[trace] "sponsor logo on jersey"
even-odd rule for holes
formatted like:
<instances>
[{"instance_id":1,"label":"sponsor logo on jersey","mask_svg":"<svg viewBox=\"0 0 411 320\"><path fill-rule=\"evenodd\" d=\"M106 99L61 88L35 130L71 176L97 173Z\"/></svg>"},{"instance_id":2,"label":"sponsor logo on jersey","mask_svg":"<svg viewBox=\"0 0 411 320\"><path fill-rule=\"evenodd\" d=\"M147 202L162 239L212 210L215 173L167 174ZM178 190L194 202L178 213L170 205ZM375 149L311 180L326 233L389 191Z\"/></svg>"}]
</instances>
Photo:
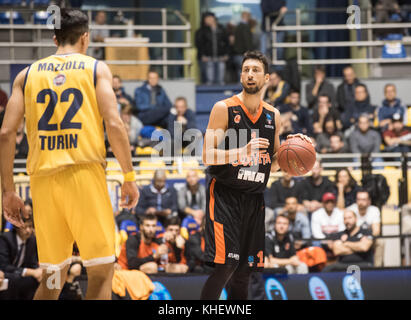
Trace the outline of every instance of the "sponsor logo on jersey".
<instances>
[{"instance_id":1,"label":"sponsor logo on jersey","mask_svg":"<svg viewBox=\"0 0 411 320\"><path fill-rule=\"evenodd\" d=\"M271 164L271 159L269 153L265 151L266 152L262 152L254 153L254 154L250 156L242 157L239 161L237 160L231 163L233 165L232 166L236 167L240 165L245 167L249 166L253 166Z\"/></svg>"},{"instance_id":2,"label":"sponsor logo on jersey","mask_svg":"<svg viewBox=\"0 0 411 320\"><path fill-rule=\"evenodd\" d=\"M239 122L240 124L241 119L241 115L236 115L234 119L234 122L238 124Z\"/></svg>"},{"instance_id":3,"label":"sponsor logo on jersey","mask_svg":"<svg viewBox=\"0 0 411 320\"><path fill-rule=\"evenodd\" d=\"M60 74L58 75L53 79L53 83L55 86L59 86L63 85L66 81L66 76L64 74Z\"/></svg>"},{"instance_id":4,"label":"sponsor logo on jersey","mask_svg":"<svg viewBox=\"0 0 411 320\"><path fill-rule=\"evenodd\" d=\"M226 257L231 258L237 260L239 260L239 254L232 253L228 253L228 256Z\"/></svg>"},{"instance_id":5,"label":"sponsor logo on jersey","mask_svg":"<svg viewBox=\"0 0 411 320\"><path fill-rule=\"evenodd\" d=\"M240 169L238 173L237 179L246 181L250 181L255 182L264 183L265 179L265 173L257 172L249 170L241 169Z\"/></svg>"}]
</instances>

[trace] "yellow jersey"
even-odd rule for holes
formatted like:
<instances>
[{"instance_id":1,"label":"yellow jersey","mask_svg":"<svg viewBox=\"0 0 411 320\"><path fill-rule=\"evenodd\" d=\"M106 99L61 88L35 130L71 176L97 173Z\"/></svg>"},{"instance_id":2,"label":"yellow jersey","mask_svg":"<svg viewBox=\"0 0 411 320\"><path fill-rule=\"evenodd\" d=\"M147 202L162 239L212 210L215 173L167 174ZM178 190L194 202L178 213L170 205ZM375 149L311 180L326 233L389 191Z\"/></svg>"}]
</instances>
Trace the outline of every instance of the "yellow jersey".
<instances>
[{"instance_id":1,"label":"yellow jersey","mask_svg":"<svg viewBox=\"0 0 411 320\"><path fill-rule=\"evenodd\" d=\"M96 69L98 61L91 57L77 53L62 55L53 55L32 64L27 72L23 87L25 107L25 114L29 152L27 162L27 173L32 176L51 174L69 165L99 162L105 166L106 151L105 146L103 120L98 107L95 88L96 84Z\"/></svg>"}]
</instances>

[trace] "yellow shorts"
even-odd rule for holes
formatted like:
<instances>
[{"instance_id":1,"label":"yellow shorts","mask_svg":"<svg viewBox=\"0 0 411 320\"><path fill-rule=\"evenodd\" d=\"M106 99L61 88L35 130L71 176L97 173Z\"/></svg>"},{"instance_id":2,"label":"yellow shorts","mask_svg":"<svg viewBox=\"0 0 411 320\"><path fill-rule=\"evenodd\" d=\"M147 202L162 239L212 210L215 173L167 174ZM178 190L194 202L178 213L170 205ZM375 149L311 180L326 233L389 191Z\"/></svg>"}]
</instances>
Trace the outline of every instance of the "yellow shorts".
<instances>
[{"instance_id":1,"label":"yellow shorts","mask_svg":"<svg viewBox=\"0 0 411 320\"><path fill-rule=\"evenodd\" d=\"M73 242L77 243L82 261L85 267L115 262L115 223L107 186L105 174L103 167L97 163L70 166L52 175L31 177L30 181L33 204L33 214L40 266L44 268L52 267L60 269L70 263L73 251Z\"/></svg>"}]
</instances>

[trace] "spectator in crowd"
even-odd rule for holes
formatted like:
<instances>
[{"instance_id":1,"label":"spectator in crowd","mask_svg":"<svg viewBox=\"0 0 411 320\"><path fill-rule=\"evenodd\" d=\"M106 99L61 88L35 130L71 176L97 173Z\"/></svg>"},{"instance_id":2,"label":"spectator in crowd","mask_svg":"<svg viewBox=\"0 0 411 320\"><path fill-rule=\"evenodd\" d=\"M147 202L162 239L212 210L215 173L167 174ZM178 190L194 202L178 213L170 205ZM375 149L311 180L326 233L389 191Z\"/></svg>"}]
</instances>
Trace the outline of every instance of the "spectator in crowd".
<instances>
[{"instance_id":1,"label":"spectator in crowd","mask_svg":"<svg viewBox=\"0 0 411 320\"><path fill-rule=\"evenodd\" d=\"M378 23L399 22L397 21L393 21L392 17L395 13L399 18L400 16L401 10L399 4L397 0L379 0L375 1L375 0L372 2L376 2L374 6L375 8L375 22ZM380 30L376 29L376 34L382 36L386 34L387 33L383 31L385 30Z\"/></svg>"},{"instance_id":2,"label":"spectator in crowd","mask_svg":"<svg viewBox=\"0 0 411 320\"><path fill-rule=\"evenodd\" d=\"M188 266L186 263L185 252L185 239L182 237L180 228L181 220L177 217L172 217L167 221L164 236L164 241L168 248L168 262L165 271L169 273L186 273L188 270Z\"/></svg>"},{"instance_id":3,"label":"spectator in crowd","mask_svg":"<svg viewBox=\"0 0 411 320\"><path fill-rule=\"evenodd\" d=\"M343 128L347 129L354 125L356 121L361 114L366 114L372 122L374 120L376 107L372 105L371 106L369 94L367 88L364 84L358 84L355 88L355 101L351 104L347 104L344 113L342 114Z\"/></svg>"},{"instance_id":4,"label":"spectator in crowd","mask_svg":"<svg viewBox=\"0 0 411 320\"><path fill-rule=\"evenodd\" d=\"M166 172L163 170L156 170L151 184L143 187L140 194L139 202L135 209L136 214L140 216L146 214L152 214L156 215L159 221L164 225L167 219L177 215L177 194L173 186L166 186Z\"/></svg>"},{"instance_id":5,"label":"spectator in crowd","mask_svg":"<svg viewBox=\"0 0 411 320\"><path fill-rule=\"evenodd\" d=\"M343 215L345 229L331 236L332 240L329 245L335 256L337 256L337 262L326 266L323 270L324 272L344 270L345 271L351 265L355 265L361 268L373 266L373 252L372 254L373 237L371 231L367 229L361 229L357 224L357 216L353 211L346 209Z\"/></svg>"},{"instance_id":6,"label":"spectator in crowd","mask_svg":"<svg viewBox=\"0 0 411 320\"><path fill-rule=\"evenodd\" d=\"M18 159L26 159L28 154L29 148L26 134L25 133L25 122L24 119L18 128L16 135L16 141L15 158Z\"/></svg>"},{"instance_id":7,"label":"spectator in crowd","mask_svg":"<svg viewBox=\"0 0 411 320\"><path fill-rule=\"evenodd\" d=\"M284 207L286 198L294 196L297 196L298 192L297 185L297 181L289 174L283 171L282 177L271 184L270 188L267 188L265 194L266 206L275 210L279 213Z\"/></svg>"},{"instance_id":8,"label":"spectator in crowd","mask_svg":"<svg viewBox=\"0 0 411 320\"><path fill-rule=\"evenodd\" d=\"M5 111L6 105L7 107L8 99L7 94L0 88L0 128L2 125L3 119L4 117Z\"/></svg>"},{"instance_id":9,"label":"spectator in crowd","mask_svg":"<svg viewBox=\"0 0 411 320\"><path fill-rule=\"evenodd\" d=\"M178 190L178 208L183 218L188 215L194 218L198 225L201 225L206 209L206 191L204 186L199 183L199 179L198 174L195 170L188 170L186 177L186 184L182 188Z\"/></svg>"},{"instance_id":10,"label":"spectator in crowd","mask_svg":"<svg viewBox=\"0 0 411 320\"><path fill-rule=\"evenodd\" d=\"M290 85L284 80L283 80L281 75L279 71L271 71L269 81L263 88L262 93L262 99L275 107L279 108L283 106L287 101L287 97L289 93L290 89Z\"/></svg>"},{"instance_id":11,"label":"spectator in crowd","mask_svg":"<svg viewBox=\"0 0 411 320\"><path fill-rule=\"evenodd\" d=\"M395 113L399 114L403 120L406 114L406 108L401 104L401 100L397 96L396 88L394 84L389 83L385 85L384 90L385 99L382 102L382 106L378 110L378 115L379 127L383 129L383 130L387 129L391 129L392 118Z\"/></svg>"},{"instance_id":12,"label":"spectator in crowd","mask_svg":"<svg viewBox=\"0 0 411 320\"><path fill-rule=\"evenodd\" d=\"M342 128L342 124L340 119L340 115L336 108L332 107L329 95L322 94L317 97L317 107L314 108L313 119L313 132L315 135L323 133L324 122L326 118L333 118L336 123L337 128L341 130Z\"/></svg>"},{"instance_id":13,"label":"spectator in crowd","mask_svg":"<svg viewBox=\"0 0 411 320\"><path fill-rule=\"evenodd\" d=\"M37 250L32 217L32 213L29 211L30 217L24 222L24 226L20 228L14 227L11 231L3 233L0 237L0 270L4 272L9 281L8 286L8 290L4 293L7 299L16 300L32 300L43 275L43 271L38 264Z\"/></svg>"},{"instance_id":14,"label":"spectator in crowd","mask_svg":"<svg viewBox=\"0 0 411 320\"><path fill-rule=\"evenodd\" d=\"M291 120L292 114L291 112L283 112L280 114L280 118L281 126L279 131L279 135L280 141L281 143L286 140L289 135L295 133L295 129Z\"/></svg>"},{"instance_id":15,"label":"spectator in crowd","mask_svg":"<svg viewBox=\"0 0 411 320\"><path fill-rule=\"evenodd\" d=\"M304 274L308 273L308 269L307 265L300 261L296 253L294 246L294 239L288 230L289 230L289 218L283 215L278 215L275 220L275 227L273 231L266 234L265 247L265 268L275 268L282 267L286 268L288 274Z\"/></svg>"},{"instance_id":16,"label":"spectator in crowd","mask_svg":"<svg viewBox=\"0 0 411 320\"><path fill-rule=\"evenodd\" d=\"M132 108L130 104L124 104L123 106L122 104L120 115L125 125L126 131L127 129L131 150L134 150L134 148L138 143L138 139L143 126L142 122L136 117L132 114Z\"/></svg>"},{"instance_id":17,"label":"spectator in crowd","mask_svg":"<svg viewBox=\"0 0 411 320\"><path fill-rule=\"evenodd\" d=\"M337 188L337 207L342 210L347 207L355 203L356 199L357 192L359 188L357 182L352 176L350 172L347 168L341 168L336 171L335 181Z\"/></svg>"},{"instance_id":18,"label":"spectator in crowd","mask_svg":"<svg viewBox=\"0 0 411 320\"><path fill-rule=\"evenodd\" d=\"M284 211L282 214L288 217L289 221L289 232L293 235L294 239L298 239L298 240L311 238L311 230L309 221L305 213L300 210L298 200L295 196L286 197Z\"/></svg>"},{"instance_id":19,"label":"spectator in crowd","mask_svg":"<svg viewBox=\"0 0 411 320\"><path fill-rule=\"evenodd\" d=\"M371 125L369 116L366 114L361 114L358 118L357 126L351 133L349 136L349 145L352 153L360 153L362 154L375 153L380 151L381 141L381 135L377 131L370 127Z\"/></svg>"},{"instance_id":20,"label":"spectator in crowd","mask_svg":"<svg viewBox=\"0 0 411 320\"><path fill-rule=\"evenodd\" d=\"M119 103L119 108L124 105L130 105L132 106L132 110L136 110L135 108L135 104L133 98L125 92L122 81L121 77L117 75L113 75L113 89L115 93L117 100L118 105Z\"/></svg>"},{"instance_id":21,"label":"spectator in crowd","mask_svg":"<svg viewBox=\"0 0 411 320\"><path fill-rule=\"evenodd\" d=\"M241 72L241 66L243 58L243 54L248 51L254 50L253 41L253 37L250 23L251 17L251 13L247 11L243 11L241 15L241 20L235 29L234 36L234 57L237 73L237 83L239 79L239 75Z\"/></svg>"},{"instance_id":22,"label":"spectator in crowd","mask_svg":"<svg viewBox=\"0 0 411 320\"><path fill-rule=\"evenodd\" d=\"M330 238L331 234L344 230L344 225L343 212L336 207L336 196L330 192L326 192L322 197L323 207L317 210L312 214L311 225L311 229L313 238L318 239L325 239Z\"/></svg>"},{"instance_id":23,"label":"spectator in crowd","mask_svg":"<svg viewBox=\"0 0 411 320\"><path fill-rule=\"evenodd\" d=\"M277 19L280 15L284 15L287 11L286 1L284 0L275 1L271 0L261 0L260 4L261 8L262 16L261 30L262 28L261 39L261 52L267 56L271 56L271 52L268 52L268 48L270 48L271 38L271 32L270 27ZM286 33L281 31L277 32L276 41L279 43L284 42ZM277 48L277 59L282 60L284 57L284 50L281 48ZM284 25L284 20L285 19L281 18L277 25L279 26ZM267 20L269 21L269 25L267 25ZM266 31L268 27L270 31Z\"/></svg>"},{"instance_id":24,"label":"spectator in crowd","mask_svg":"<svg viewBox=\"0 0 411 320\"><path fill-rule=\"evenodd\" d=\"M343 70L343 80L341 84L337 88L337 100L338 110L340 113L344 113L348 106L354 104L355 100L355 87L361 82L357 78L353 66L346 66Z\"/></svg>"},{"instance_id":25,"label":"spectator in crowd","mask_svg":"<svg viewBox=\"0 0 411 320\"><path fill-rule=\"evenodd\" d=\"M383 139L386 146L385 147L384 151L389 152L410 152L411 148L411 132L408 128L404 127L403 119L401 115L396 112L392 117L392 123L391 125L392 129L385 130L383 133Z\"/></svg>"},{"instance_id":26,"label":"spectator in crowd","mask_svg":"<svg viewBox=\"0 0 411 320\"><path fill-rule=\"evenodd\" d=\"M211 12L206 12L203 16L203 23L199 30L197 30L195 37L195 42L198 52L198 57L200 61L200 66L205 76L206 84L209 85L214 84L223 85L224 81L226 62L228 60L229 42L227 33L223 26L217 22L215 15Z\"/></svg>"},{"instance_id":27,"label":"spectator in crowd","mask_svg":"<svg viewBox=\"0 0 411 320\"><path fill-rule=\"evenodd\" d=\"M307 211L311 213L317 210L322 207L322 198L325 193L330 193L335 192L335 186L326 176L322 176L322 166L321 161L317 160L314 165L311 172L312 172L311 176L304 178L300 183L298 187L298 196L300 204L302 202Z\"/></svg>"},{"instance_id":28,"label":"spectator in crowd","mask_svg":"<svg viewBox=\"0 0 411 320\"><path fill-rule=\"evenodd\" d=\"M162 255L166 255L168 252L168 248L166 244L162 243L162 239L156 238L157 218L154 214L148 214L140 217L140 232L129 236L126 242L122 247L121 252L118 259L118 263L122 269L131 270L135 269L150 274L157 273L160 261ZM166 266L162 265L163 269Z\"/></svg>"},{"instance_id":29,"label":"spectator in crowd","mask_svg":"<svg viewBox=\"0 0 411 320\"><path fill-rule=\"evenodd\" d=\"M164 128L166 128L168 124L168 119L172 105L164 89L159 84L159 76L158 72L154 70L150 70L148 73L148 80L140 87L136 88L135 93L135 100L137 111L137 115L144 125L157 126Z\"/></svg>"},{"instance_id":30,"label":"spectator in crowd","mask_svg":"<svg viewBox=\"0 0 411 320\"><path fill-rule=\"evenodd\" d=\"M343 140L343 136L342 132L338 129L336 120L334 119L332 115L327 115L324 120L322 133L318 134L316 138L316 146L317 152L322 153L330 153L332 152L331 145L331 137L335 135L339 135ZM344 144L346 144L344 140Z\"/></svg>"},{"instance_id":31,"label":"spectator in crowd","mask_svg":"<svg viewBox=\"0 0 411 320\"><path fill-rule=\"evenodd\" d=\"M203 273L207 273L212 271L212 267L208 266L205 262L205 239L204 235L205 219L203 219L201 223L199 231L191 235L185 245L185 254L187 262L188 268L188 272Z\"/></svg>"},{"instance_id":32,"label":"spectator in crowd","mask_svg":"<svg viewBox=\"0 0 411 320\"><path fill-rule=\"evenodd\" d=\"M279 110L281 113L286 112L291 112L291 119L295 134L296 133L301 133L312 137L313 130L312 129L311 118L309 112L307 108L300 105L300 95L299 91L295 90L291 90L288 97L289 103Z\"/></svg>"},{"instance_id":33,"label":"spectator in crowd","mask_svg":"<svg viewBox=\"0 0 411 320\"><path fill-rule=\"evenodd\" d=\"M107 29L100 29L96 30L92 30L92 42L96 42L103 43L105 38L109 38L109 30ZM97 26L102 26L106 25L107 20L106 17L106 13L103 11L98 11L94 19L94 25ZM105 60L105 49L106 48L103 47L99 48L95 48L93 52L94 59L95 58L101 60Z\"/></svg>"},{"instance_id":34,"label":"spectator in crowd","mask_svg":"<svg viewBox=\"0 0 411 320\"><path fill-rule=\"evenodd\" d=\"M326 152L332 154L342 153L346 153L350 152L349 147L345 140L341 135L337 134L333 134L330 138L330 149ZM340 159L339 161L343 162L343 161L348 159ZM351 161L351 159L348 160Z\"/></svg>"},{"instance_id":35,"label":"spectator in crowd","mask_svg":"<svg viewBox=\"0 0 411 320\"><path fill-rule=\"evenodd\" d=\"M333 107L335 107L335 89L332 83L326 79L326 71L324 66L320 65L314 67L314 78L306 86L306 98L307 104L309 109L313 109L317 105L318 101L318 97L325 96L329 97L330 102Z\"/></svg>"},{"instance_id":36,"label":"spectator in crowd","mask_svg":"<svg viewBox=\"0 0 411 320\"><path fill-rule=\"evenodd\" d=\"M184 134L187 130L196 128L196 123L195 112L188 108L187 102L186 98L182 97L177 97L175 101L174 106L171 110L169 115L167 129L170 133L173 138L177 135L174 129L175 121L179 125L181 125L181 138L183 138ZM183 141L183 147L190 142L187 141Z\"/></svg>"}]
</instances>

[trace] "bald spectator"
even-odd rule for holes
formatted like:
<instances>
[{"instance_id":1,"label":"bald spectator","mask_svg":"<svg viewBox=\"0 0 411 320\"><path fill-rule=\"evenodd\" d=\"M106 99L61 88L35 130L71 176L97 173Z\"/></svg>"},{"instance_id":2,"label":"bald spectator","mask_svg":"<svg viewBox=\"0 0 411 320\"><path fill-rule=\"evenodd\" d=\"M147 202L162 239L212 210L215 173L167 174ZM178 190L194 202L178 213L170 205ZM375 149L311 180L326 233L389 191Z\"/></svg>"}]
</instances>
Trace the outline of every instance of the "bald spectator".
<instances>
[{"instance_id":1,"label":"bald spectator","mask_svg":"<svg viewBox=\"0 0 411 320\"><path fill-rule=\"evenodd\" d=\"M177 216L177 194L174 188L166 184L166 172L163 170L156 170L151 184L143 187L140 194L140 199L135 211L136 215L152 214L156 215L159 221L164 225L168 219L174 216Z\"/></svg>"},{"instance_id":2,"label":"bald spectator","mask_svg":"<svg viewBox=\"0 0 411 320\"><path fill-rule=\"evenodd\" d=\"M329 245L334 254L338 259L336 263L326 266L323 270L324 272L331 271L347 270L350 265L355 265L359 267L373 267L373 256L372 252L373 238L371 231L365 229L361 229L357 224L357 215L352 211L348 209L344 211L343 217L345 228L345 230L337 233L332 236L332 241Z\"/></svg>"},{"instance_id":3,"label":"bald spectator","mask_svg":"<svg viewBox=\"0 0 411 320\"><path fill-rule=\"evenodd\" d=\"M189 215L193 217L200 227L202 221L205 214L206 206L206 191L204 186L199 183L199 179L197 171L193 170L188 170L186 177L186 184L182 188L178 190L178 207L183 216Z\"/></svg>"},{"instance_id":4,"label":"bald spectator","mask_svg":"<svg viewBox=\"0 0 411 320\"><path fill-rule=\"evenodd\" d=\"M361 82L357 78L353 66L346 66L343 70L343 81L337 88L337 99L338 109L341 114L347 109L347 107L355 102L355 88Z\"/></svg>"}]
</instances>

